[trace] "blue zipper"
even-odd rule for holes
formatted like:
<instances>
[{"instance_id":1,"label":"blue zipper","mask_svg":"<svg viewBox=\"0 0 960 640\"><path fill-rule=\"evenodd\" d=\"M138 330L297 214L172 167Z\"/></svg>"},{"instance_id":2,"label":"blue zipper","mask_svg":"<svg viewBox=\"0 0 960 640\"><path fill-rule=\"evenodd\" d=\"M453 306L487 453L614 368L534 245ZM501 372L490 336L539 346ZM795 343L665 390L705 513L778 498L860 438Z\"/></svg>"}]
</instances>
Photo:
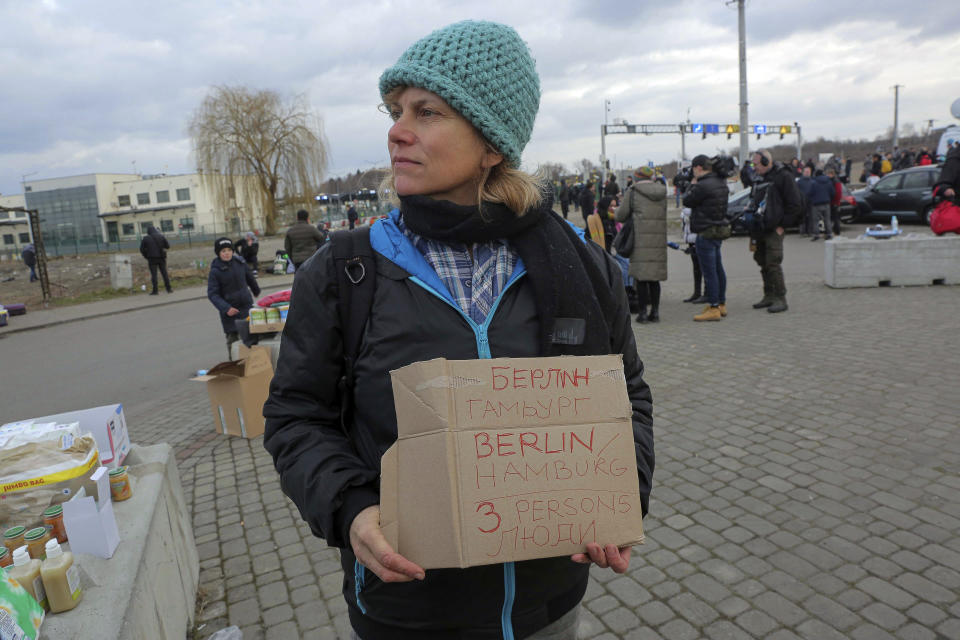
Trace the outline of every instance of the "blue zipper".
<instances>
[{"instance_id":1,"label":"blue zipper","mask_svg":"<svg viewBox=\"0 0 960 640\"><path fill-rule=\"evenodd\" d=\"M360 595L363 589L365 580L365 567L356 559L354 568L355 576L355 597L357 605L361 612L361 613L366 614L366 608L360 599Z\"/></svg>"},{"instance_id":2,"label":"blue zipper","mask_svg":"<svg viewBox=\"0 0 960 640\"><path fill-rule=\"evenodd\" d=\"M479 358L488 359L492 357L489 346L488 331L497 309L506 292L521 276L525 274L525 269L513 274L494 303L483 323L479 325L455 303L441 294L416 276L411 276L411 280L449 305L463 317L474 332L476 338ZM501 623L504 640L514 640L512 625L512 611L515 595L515 567L513 562L508 562L503 564L504 582L504 602L501 617ZM357 600L359 605L359 596Z\"/></svg>"}]
</instances>

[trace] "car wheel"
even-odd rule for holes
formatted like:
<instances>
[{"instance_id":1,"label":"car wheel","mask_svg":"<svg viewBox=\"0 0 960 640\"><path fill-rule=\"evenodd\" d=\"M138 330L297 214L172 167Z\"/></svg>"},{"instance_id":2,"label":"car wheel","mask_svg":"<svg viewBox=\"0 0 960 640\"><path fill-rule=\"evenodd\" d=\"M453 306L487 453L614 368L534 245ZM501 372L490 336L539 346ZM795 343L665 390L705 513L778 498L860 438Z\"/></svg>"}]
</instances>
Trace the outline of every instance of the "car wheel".
<instances>
[{"instance_id":1,"label":"car wheel","mask_svg":"<svg viewBox=\"0 0 960 640\"><path fill-rule=\"evenodd\" d=\"M845 224L850 224L855 223L858 217L857 214L857 209L849 209L840 215L840 221Z\"/></svg>"},{"instance_id":2,"label":"car wheel","mask_svg":"<svg viewBox=\"0 0 960 640\"><path fill-rule=\"evenodd\" d=\"M921 210L920 215L920 220L923 225L929 226L930 222L930 215L933 208L931 204Z\"/></svg>"}]
</instances>

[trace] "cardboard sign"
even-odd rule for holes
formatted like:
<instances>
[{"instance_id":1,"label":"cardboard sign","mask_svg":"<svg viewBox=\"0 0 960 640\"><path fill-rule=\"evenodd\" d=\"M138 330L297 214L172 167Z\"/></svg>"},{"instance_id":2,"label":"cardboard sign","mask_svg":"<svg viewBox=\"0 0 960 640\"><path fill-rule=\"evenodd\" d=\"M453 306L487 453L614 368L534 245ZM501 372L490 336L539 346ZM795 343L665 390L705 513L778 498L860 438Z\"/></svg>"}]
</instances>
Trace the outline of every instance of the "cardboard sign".
<instances>
[{"instance_id":1,"label":"cardboard sign","mask_svg":"<svg viewBox=\"0 0 960 640\"><path fill-rule=\"evenodd\" d=\"M620 355L605 356L497 359L454 361L439 359L416 363L391 372L398 425L398 440L381 458L381 526L388 541L401 554L425 568L463 567L572 554L584 551L587 543L626 545L641 544L644 539L630 405Z\"/></svg>"},{"instance_id":2,"label":"cardboard sign","mask_svg":"<svg viewBox=\"0 0 960 640\"><path fill-rule=\"evenodd\" d=\"M263 347L254 347L242 354L242 359L220 363L208 370L207 374L191 378L191 380L206 383L216 430L220 433L247 438L254 438L263 434L264 429L263 406L267 399L273 372L269 350Z\"/></svg>"}]
</instances>

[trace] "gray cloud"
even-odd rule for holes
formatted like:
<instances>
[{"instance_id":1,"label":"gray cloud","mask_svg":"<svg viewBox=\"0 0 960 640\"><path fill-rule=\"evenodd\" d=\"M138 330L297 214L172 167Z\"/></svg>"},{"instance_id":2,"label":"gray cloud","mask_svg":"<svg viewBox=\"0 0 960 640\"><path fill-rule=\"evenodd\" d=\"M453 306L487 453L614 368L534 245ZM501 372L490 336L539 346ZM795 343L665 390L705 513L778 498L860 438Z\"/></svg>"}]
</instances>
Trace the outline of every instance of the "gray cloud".
<instances>
[{"instance_id":1,"label":"gray cloud","mask_svg":"<svg viewBox=\"0 0 960 640\"><path fill-rule=\"evenodd\" d=\"M378 111L377 77L411 43L439 26L463 19L492 19L512 24L528 42L537 61L544 94L533 137L524 155L527 164L597 158L603 99L612 100L611 116L638 122L680 122L690 107L693 120L722 123L737 120L737 13L721 0L683 0L671 3L626 3L613 0L562 0L548 4L497 0L485 3L362 0L346 3L328 1L299 6L252 0L211 4L181 1L151 5L146 12L127 2L99 0L78 4L48 0L43 3L0 3L0 23L6 26L0 58L6 97L0 104L0 193L17 192L21 174L38 171L37 178L97 171L129 171L133 159L141 171L192 172L185 124L212 84L241 84L307 96L324 121L331 152L331 171L341 173L386 161L386 121ZM954 77L960 14L952 1L913 3L907 12L897 0L879 0L853 13L825 0L751 0L747 12L751 121L800 120L808 136L872 137L884 131L892 121L892 83L907 84L901 98L901 122L949 121L948 107L957 92ZM671 160L679 152L679 140L671 136L621 136L609 141L610 154L627 163ZM732 147L724 137L688 141L688 152Z\"/></svg>"}]
</instances>

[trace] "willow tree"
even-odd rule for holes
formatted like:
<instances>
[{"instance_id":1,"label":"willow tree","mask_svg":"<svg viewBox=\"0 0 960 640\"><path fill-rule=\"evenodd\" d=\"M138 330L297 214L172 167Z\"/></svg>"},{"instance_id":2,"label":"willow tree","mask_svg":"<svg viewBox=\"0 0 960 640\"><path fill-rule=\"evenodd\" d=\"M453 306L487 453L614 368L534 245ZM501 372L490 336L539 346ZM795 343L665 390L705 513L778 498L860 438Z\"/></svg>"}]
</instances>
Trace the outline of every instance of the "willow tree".
<instances>
[{"instance_id":1,"label":"willow tree","mask_svg":"<svg viewBox=\"0 0 960 640\"><path fill-rule=\"evenodd\" d=\"M327 150L319 116L312 112L304 95L284 101L278 93L268 90L254 91L245 87L218 86L213 88L194 113L189 128L197 166L205 186L212 195L215 207L226 212L236 210L241 203L259 205L264 212L265 232L271 234L276 232L276 206L278 194L287 199L307 201L311 198L320 183L327 164Z\"/></svg>"}]
</instances>

